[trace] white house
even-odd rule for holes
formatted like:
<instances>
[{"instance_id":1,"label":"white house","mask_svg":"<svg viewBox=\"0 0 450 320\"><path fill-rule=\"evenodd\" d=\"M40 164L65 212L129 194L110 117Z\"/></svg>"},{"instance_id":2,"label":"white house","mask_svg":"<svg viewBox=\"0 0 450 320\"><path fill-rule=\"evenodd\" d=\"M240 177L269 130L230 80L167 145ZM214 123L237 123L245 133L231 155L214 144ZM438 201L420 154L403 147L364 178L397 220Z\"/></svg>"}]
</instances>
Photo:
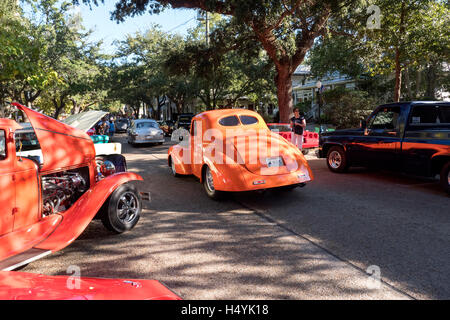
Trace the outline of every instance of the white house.
<instances>
[{"instance_id":1,"label":"white house","mask_svg":"<svg viewBox=\"0 0 450 320\"><path fill-rule=\"evenodd\" d=\"M338 87L343 87L349 89L356 89L356 82L353 78L338 72L331 73L320 79L312 76L309 66L302 65L297 68L292 78L293 90L294 105L300 102L311 101L311 105L314 106L317 94L317 90L316 83L320 80L323 86L323 91L334 89Z\"/></svg>"}]
</instances>

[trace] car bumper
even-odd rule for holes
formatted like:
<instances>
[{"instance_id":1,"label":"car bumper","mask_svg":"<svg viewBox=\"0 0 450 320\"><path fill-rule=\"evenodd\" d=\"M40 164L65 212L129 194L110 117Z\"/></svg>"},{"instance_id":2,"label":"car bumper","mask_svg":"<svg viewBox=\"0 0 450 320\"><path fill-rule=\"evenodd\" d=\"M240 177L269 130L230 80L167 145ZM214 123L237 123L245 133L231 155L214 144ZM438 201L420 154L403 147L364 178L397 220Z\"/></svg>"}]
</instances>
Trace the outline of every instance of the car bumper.
<instances>
[{"instance_id":1,"label":"car bumper","mask_svg":"<svg viewBox=\"0 0 450 320\"><path fill-rule=\"evenodd\" d=\"M287 186L304 184L313 180L313 176L311 171L308 167L303 165L299 170L287 174L273 175L263 175L255 174L242 167L241 166L239 178L235 175L232 181L227 181L227 177L231 175L221 175L217 176L218 183L216 189L220 191L231 191L233 192L250 191L275 188Z\"/></svg>"},{"instance_id":2,"label":"car bumper","mask_svg":"<svg viewBox=\"0 0 450 320\"><path fill-rule=\"evenodd\" d=\"M130 142L135 144L146 143L163 143L165 142L164 135L158 135L156 136L151 138L145 137L141 137L137 136L137 137L130 136L129 139Z\"/></svg>"},{"instance_id":3,"label":"car bumper","mask_svg":"<svg viewBox=\"0 0 450 320\"><path fill-rule=\"evenodd\" d=\"M288 174L269 176L256 175L249 172L250 173L245 174L246 182L246 190L250 191L253 190L257 190L275 188L286 186L299 184L303 184L311 181L312 177L307 169L303 170L299 170Z\"/></svg>"}]
</instances>

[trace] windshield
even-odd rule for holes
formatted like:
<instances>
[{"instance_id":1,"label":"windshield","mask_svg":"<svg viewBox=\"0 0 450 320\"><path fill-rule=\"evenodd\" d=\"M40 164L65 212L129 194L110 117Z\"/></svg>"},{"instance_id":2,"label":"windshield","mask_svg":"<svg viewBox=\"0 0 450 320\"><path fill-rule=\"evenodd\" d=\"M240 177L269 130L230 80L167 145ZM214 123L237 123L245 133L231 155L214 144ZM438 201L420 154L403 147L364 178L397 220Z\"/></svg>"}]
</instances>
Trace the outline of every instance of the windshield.
<instances>
[{"instance_id":1,"label":"windshield","mask_svg":"<svg viewBox=\"0 0 450 320\"><path fill-rule=\"evenodd\" d=\"M190 117L180 117L179 120L179 122L190 123L192 118Z\"/></svg>"},{"instance_id":2,"label":"windshield","mask_svg":"<svg viewBox=\"0 0 450 320\"><path fill-rule=\"evenodd\" d=\"M39 142L35 133L32 129L25 129L23 130L18 130L15 132L15 136L16 152L23 151L39 150L40 148Z\"/></svg>"},{"instance_id":3,"label":"windshield","mask_svg":"<svg viewBox=\"0 0 450 320\"><path fill-rule=\"evenodd\" d=\"M141 123L137 123L136 126L137 130L138 129L155 128L157 128L155 129L159 128L157 123L155 122L139 122Z\"/></svg>"}]
</instances>

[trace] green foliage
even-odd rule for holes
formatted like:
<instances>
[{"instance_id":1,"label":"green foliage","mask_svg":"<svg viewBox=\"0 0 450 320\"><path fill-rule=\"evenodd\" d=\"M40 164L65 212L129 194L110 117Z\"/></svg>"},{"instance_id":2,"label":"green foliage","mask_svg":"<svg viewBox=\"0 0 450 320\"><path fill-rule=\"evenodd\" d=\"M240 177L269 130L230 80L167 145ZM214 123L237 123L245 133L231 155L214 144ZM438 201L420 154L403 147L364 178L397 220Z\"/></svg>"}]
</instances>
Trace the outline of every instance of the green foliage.
<instances>
[{"instance_id":1,"label":"green foliage","mask_svg":"<svg viewBox=\"0 0 450 320\"><path fill-rule=\"evenodd\" d=\"M221 46L230 50L255 51L249 44L257 42L263 47L276 71L276 77L273 78L277 88L277 98L282 120L287 122L292 104L292 91L289 85L293 73L303 60L316 39L322 32L328 20L333 16L350 9L357 0L315 0L309 1L291 0L287 1L269 0L250 1L246 0L194 0L190 1L176 0L117 0L116 9L112 14L112 18L117 21L123 22L126 17L138 15L148 12L153 13L159 13L166 7L199 9L210 12L225 15L229 17L222 29L226 32L216 31L217 37L220 41ZM96 3L96 0L72 0L76 3ZM219 69L215 68L213 72L208 73L216 80L222 77L214 75ZM220 96L220 89L212 94L213 106L215 97ZM218 88L219 81L211 86ZM209 100L204 102L211 107ZM210 96L208 89L206 96Z\"/></svg>"},{"instance_id":2,"label":"green foliage","mask_svg":"<svg viewBox=\"0 0 450 320\"><path fill-rule=\"evenodd\" d=\"M304 102L299 102L295 107L299 109L300 112L304 114L308 113L311 109L311 102L309 101L302 101Z\"/></svg>"},{"instance_id":3,"label":"green foliage","mask_svg":"<svg viewBox=\"0 0 450 320\"><path fill-rule=\"evenodd\" d=\"M21 3L27 6L27 14L18 6L16 1L8 0L0 3L0 105L6 99L37 106L46 113L56 117L62 112L78 112L99 102L105 98L106 92L99 85L99 80L102 67L99 62L102 58L98 51L99 43L89 43L90 32L85 32L81 22L81 17L72 13L72 5L67 2L56 0L25 0Z\"/></svg>"},{"instance_id":4,"label":"green foliage","mask_svg":"<svg viewBox=\"0 0 450 320\"><path fill-rule=\"evenodd\" d=\"M393 90L396 82L391 80L397 67L400 72L397 76L403 87L403 97L408 100L425 96L434 96L435 88L448 89L445 79L449 73L442 73L444 62L450 61L450 35L448 27L450 20L450 14L449 7L443 1L429 0L403 0L399 1L383 0L359 1L356 11L335 18L330 21L330 31L324 34L316 43L311 52L309 60L313 74L319 77L331 72L337 71L356 78L362 77L380 85L377 95L387 82L391 87L387 89L392 93L390 100L394 98ZM367 8L371 5L377 5L380 9L380 29L370 29L367 25L371 12L367 13ZM416 84L417 73L427 80ZM384 78L384 83L380 82L380 77Z\"/></svg>"},{"instance_id":5,"label":"green foliage","mask_svg":"<svg viewBox=\"0 0 450 320\"><path fill-rule=\"evenodd\" d=\"M375 99L369 96L367 92L363 91L358 91L340 88L324 92L323 97L324 104L323 121L330 122L338 128L342 128L357 127L362 119L364 119L371 113L378 103Z\"/></svg>"}]
</instances>

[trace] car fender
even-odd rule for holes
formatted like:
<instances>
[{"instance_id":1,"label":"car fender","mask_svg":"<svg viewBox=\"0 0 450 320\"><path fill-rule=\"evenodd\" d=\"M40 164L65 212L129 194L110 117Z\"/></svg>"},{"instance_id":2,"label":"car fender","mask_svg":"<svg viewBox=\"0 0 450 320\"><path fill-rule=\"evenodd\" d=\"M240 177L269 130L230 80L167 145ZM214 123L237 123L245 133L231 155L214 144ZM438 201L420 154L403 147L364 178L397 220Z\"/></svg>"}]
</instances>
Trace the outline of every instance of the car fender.
<instances>
[{"instance_id":1,"label":"car fender","mask_svg":"<svg viewBox=\"0 0 450 320\"><path fill-rule=\"evenodd\" d=\"M243 175L244 170L243 166L237 163L231 163L217 164L214 160L209 157L204 156L203 159L204 166L208 166L212 172L214 183L215 189L219 191L235 191L237 192L245 188L245 179ZM203 173L200 179L203 184Z\"/></svg>"},{"instance_id":2,"label":"car fender","mask_svg":"<svg viewBox=\"0 0 450 320\"><path fill-rule=\"evenodd\" d=\"M321 158L326 158L327 156L328 151L331 147L338 146L344 149L345 153L347 150L347 146L348 145L337 142L331 141L324 141L320 147L320 150Z\"/></svg>"},{"instance_id":3,"label":"car fender","mask_svg":"<svg viewBox=\"0 0 450 320\"><path fill-rule=\"evenodd\" d=\"M191 175L192 173L192 165L188 164L186 160L190 160L190 154L189 149L178 145L175 145L170 148L168 152L168 165L170 166L171 164L169 160L171 158L175 163L175 168L177 173L183 175Z\"/></svg>"},{"instance_id":4,"label":"car fender","mask_svg":"<svg viewBox=\"0 0 450 320\"><path fill-rule=\"evenodd\" d=\"M450 152L445 150L443 150L439 152L434 154L431 158L429 164L430 165L429 169L431 174L436 174L440 173L441 170L444 165L449 161L450 161Z\"/></svg>"},{"instance_id":5,"label":"car fender","mask_svg":"<svg viewBox=\"0 0 450 320\"><path fill-rule=\"evenodd\" d=\"M62 221L52 234L46 239L34 247L39 249L55 251L61 250L72 243L86 228L96 215L102 206L108 198L118 187L131 181L143 181L142 177L134 173L127 172L125 173L118 173L107 177L97 183L93 186L77 200L71 208L64 212L60 213L62 217Z\"/></svg>"}]
</instances>

